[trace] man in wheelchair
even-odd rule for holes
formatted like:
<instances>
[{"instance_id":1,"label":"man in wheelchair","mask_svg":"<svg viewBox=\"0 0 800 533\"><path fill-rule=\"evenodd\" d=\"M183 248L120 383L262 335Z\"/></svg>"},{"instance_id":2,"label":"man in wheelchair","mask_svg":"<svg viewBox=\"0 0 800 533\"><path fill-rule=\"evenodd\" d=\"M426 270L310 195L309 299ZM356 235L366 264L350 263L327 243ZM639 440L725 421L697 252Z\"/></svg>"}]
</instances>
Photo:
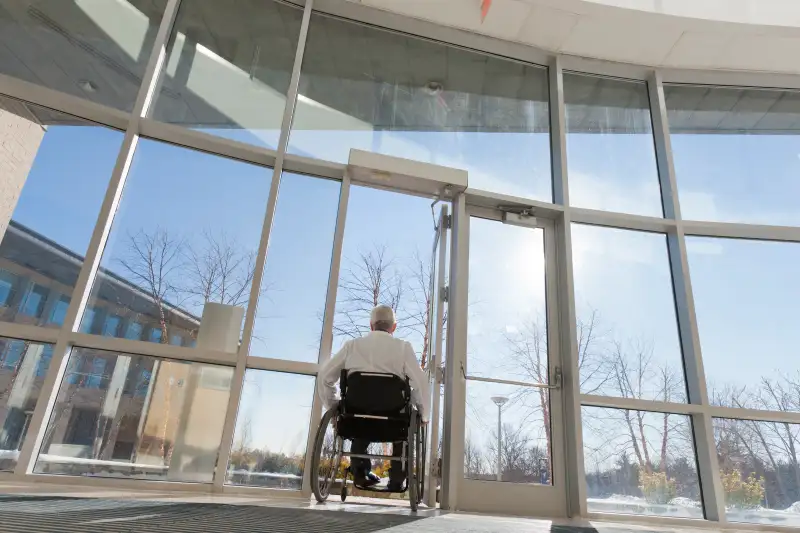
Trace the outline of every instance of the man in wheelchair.
<instances>
[{"instance_id":1,"label":"man in wheelchair","mask_svg":"<svg viewBox=\"0 0 800 533\"><path fill-rule=\"evenodd\" d=\"M412 345L393 336L397 326L393 309L385 305L379 305L372 310L370 318L371 332L363 337L347 341L336 355L321 367L318 376L318 392L327 410L337 404L335 385L344 369L348 375L357 372L391 374L407 380L411 387L411 402L419 411L423 423L427 423L430 411L430 399L427 377L418 364ZM380 478L371 472L371 463L369 459L352 457L351 462L351 471L356 486L367 488L379 484ZM399 461L391 461L388 491L399 491L404 483L406 474ZM351 454L366 454L371 441L363 438L352 439ZM392 457L401 455L403 442L393 442Z\"/></svg>"}]
</instances>

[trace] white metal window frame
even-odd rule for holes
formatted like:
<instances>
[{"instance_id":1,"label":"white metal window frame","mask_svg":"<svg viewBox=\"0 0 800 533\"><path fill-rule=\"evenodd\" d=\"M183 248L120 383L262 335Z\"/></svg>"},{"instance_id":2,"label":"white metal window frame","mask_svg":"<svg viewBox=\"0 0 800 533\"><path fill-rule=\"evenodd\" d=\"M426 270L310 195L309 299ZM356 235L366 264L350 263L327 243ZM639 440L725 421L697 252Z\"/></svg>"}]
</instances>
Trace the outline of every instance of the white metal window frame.
<instances>
[{"instance_id":1,"label":"white metal window frame","mask_svg":"<svg viewBox=\"0 0 800 533\"><path fill-rule=\"evenodd\" d=\"M582 405L685 414L692 418L706 521L633 517L637 521L727 525L712 423L714 417L800 423L800 413L792 413L718 407L709 403L688 266L685 237L691 235L793 242L800 242L800 227L776 226L684 220L681 215L671 149L663 85L669 83L800 89L800 75L661 69L563 55L402 16L345 0L290 0L305 9L276 151L159 122L146 117L163 71L167 45L181 0L168 0L132 113L127 113L0 74L0 94L25 101L123 131L123 140L62 329L51 329L0 322L0 336L55 344L54 355L14 473L0 473L1 479L140 488L271 493L282 496L309 494L307 481L301 491L279 491L261 488L225 486L224 480L246 368L315 375L317 364L249 356L259 286L266 258L281 174L284 170L340 180L342 185L318 363L329 357L332 340L331 329L350 181L342 164L287 154L287 147L312 9L329 15L516 60L549 67L551 142L554 204L478 191L469 191L472 201L485 202L488 208L504 198L535 207L537 215L555 220L560 332L562 351L569 515L599 517L587 511L582 442L581 411ZM236 354L82 334L77 331L125 183L139 137L145 137L271 168L272 180L257 257L256 274L250 296L242 345ZM215 363L235 367L217 472L212 484L202 484L35 475L31 471L71 348L84 347L187 361ZM577 352L571 236L571 223L583 223L666 234L690 402L685 404L584 395L577 389ZM647 82L665 218L632 215L571 207L569 201L563 85L563 70ZM465 348L457 310L451 302L450 327L448 358ZM467 260L454 237L451 248L452 301L459 302L458 265ZM454 201L454 214L467 214L464 194ZM444 461L444 480L459 474ZM464 420L452 420L444 430L445 437ZM756 524L736 524L737 528L766 529ZM318 414L312 414L309 443ZM447 501L449 483L445 483L443 498Z\"/></svg>"}]
</instances>

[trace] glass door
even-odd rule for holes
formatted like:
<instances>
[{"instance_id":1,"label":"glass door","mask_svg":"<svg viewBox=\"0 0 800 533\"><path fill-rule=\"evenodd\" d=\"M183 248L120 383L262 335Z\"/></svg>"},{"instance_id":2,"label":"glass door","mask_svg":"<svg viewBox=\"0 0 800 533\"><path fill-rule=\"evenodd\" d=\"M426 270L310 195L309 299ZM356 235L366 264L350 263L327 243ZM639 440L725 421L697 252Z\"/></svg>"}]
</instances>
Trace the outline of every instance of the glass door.
<instances>
[{"instance_id":1,"label":"glass door","mask_svg":"<svg viewBox=\"0 0 800 533\"><path fill-rule=\"evenodd\" d=\"M460 374L464 398L463 472L458 488L457 509L468 511L484 511L546 516L566 516L566 485L563 450L561 382L555 302L555 252L552 222L533 218L514 210L506 211L468 208L469 232L466 353Z\"/></svg>"},{"instance_id":2,"label":"glass door","mask_svg":"<svg viewBox=\"0 0 800 533\"><path fill-rule=\"evenodd\" d=\"M431 398L431 418L428 425L427 444L427 458L425 482L425 503L433 509L437 503L437 493L440 485L441 475L440 461L441 401L444 371L443 366L443 345L445 313L445 302L447 298L446 274L447 247L449 223L448 206L444 205L441 209L435 229L431 259L429 297L430 301L426 340L426 352L423 358L423 367L428 374Z\"/></svg>"}]
</instances>

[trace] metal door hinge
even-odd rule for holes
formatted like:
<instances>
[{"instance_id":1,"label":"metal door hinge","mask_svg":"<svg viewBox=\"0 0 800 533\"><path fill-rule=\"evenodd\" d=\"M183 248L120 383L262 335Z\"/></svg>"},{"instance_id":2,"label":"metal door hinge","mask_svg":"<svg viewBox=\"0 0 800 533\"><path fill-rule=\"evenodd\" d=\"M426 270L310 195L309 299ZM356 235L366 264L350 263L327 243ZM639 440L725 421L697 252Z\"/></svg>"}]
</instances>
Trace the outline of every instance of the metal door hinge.
<instances>
[{"instance_id":1,"label":"metal door hinge","mask_svg":"<svg viewBox=\"0 0 800 533\"><path fill-rule=\"evenodd\" d=\"M452 215L447 214L444 218L443 222L445 230L446 229L451 229L452 227Z\"/></svg>"},{"instance_id":2,"label":"metal door hinge","mask_svg":"<svg viewBox=\"0 0 800 533\"><path fill-rule=\"evenodd\" d=\"M440 300L444 302L448 302L449 300L449 286L445 286L440 288Z\"/></svg>"},{"instance_id":3,"label":"metal door hinge","mask_svg":"<svg viewBox=\"0 0 800 533\"><path fill-rule=\"evenodd\" d=\"M561 367L558 366L554 368L553 374L553 378L551 384L552 388L560 388L562 384L562 372Z\"/></svg>"},{"instance_id":4,"label":"metal door hinge","mask_svg":"<svg viewBox=\"0 0 800 533\"><path fill-rule=\"evenodd\" d=\"M436 373L435 378L437 383L440 384L444 384L445 380L445 376L444 367L440 366L436 368Z\"/></svg>"}]
</instances>

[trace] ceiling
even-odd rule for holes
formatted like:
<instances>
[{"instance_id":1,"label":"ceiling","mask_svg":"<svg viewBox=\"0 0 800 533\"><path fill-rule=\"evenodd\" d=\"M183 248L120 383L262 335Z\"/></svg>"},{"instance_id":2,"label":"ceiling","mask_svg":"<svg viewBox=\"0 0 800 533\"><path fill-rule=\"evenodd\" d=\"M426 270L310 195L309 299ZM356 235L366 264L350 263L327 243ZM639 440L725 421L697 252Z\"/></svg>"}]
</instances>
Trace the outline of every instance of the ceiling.
<instances>
[{"instance_id":1,"label":"ceiling","mask_svg":"<svg viewBox=\"0 0 800 533\"><path fill-rule=\"evenodd\" d=\"M354 2L482 34L535 46L546 50L585 57L663 67L800 73L796 51L800 49L800 2L789 0L493 0L485 20L481 21L481 0L349 0Z\"/></svg>"},{"instance_id":2,"label":"ceiling","mask_svg":"<svg viewBox=\"0 0 800 533\"><path fill-rule=\"evenodd\" d=\"M549 130L547 75L542 68L352 23L316 14L310 27L294 128L299 129L525 132L540 132ZM267 0L231 0L223 10L217 0L197 0L185 3L176 21L177 35L166 62L166 76L152 114L157 119L197 128L277 129L280 125L302 14L298 9ZM165 0L0 0L0 72L123 110L131 109ZM800 127L800 96L796 92L666 86L665 91L673 131L726 133L746 129L766 133L796 132ZM568 132L640 133L650 131L646 84L566 73L565 94ZM477 24L484 33L511 32L518 23L516 37L521 39L533 17L540 24L544 0L495 0L483 25L468 5L479 6L481 0L361 0L365 3L409 10L423 18L458 15L452 25ZM43 125L69 121L69 117L30 106ZM626 9L603 7L637 16L670 17ZM601 51L607 42L599 37L594 48ZM91 92L81 85L88 79L95 87ZM559 5L594 4L564 0ZM644 53L650 45L629 48ZM548 30L557 30L558 24L546 24ZM547 32L534 31L538 40Z\"/></svg>"}]
</instances>

